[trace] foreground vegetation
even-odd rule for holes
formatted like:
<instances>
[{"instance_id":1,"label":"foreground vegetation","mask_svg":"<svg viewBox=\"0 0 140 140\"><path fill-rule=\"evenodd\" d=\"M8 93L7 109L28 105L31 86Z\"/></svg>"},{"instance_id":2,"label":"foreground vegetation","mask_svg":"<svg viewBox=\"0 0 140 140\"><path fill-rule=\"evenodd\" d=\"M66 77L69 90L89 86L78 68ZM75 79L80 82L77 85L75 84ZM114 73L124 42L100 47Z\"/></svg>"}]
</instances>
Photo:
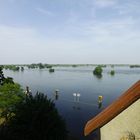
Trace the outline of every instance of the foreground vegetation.
<instances>
[{"instance_id":1,"label":"foreground vegetation","mask_svg":"<svg viewBox=\"0 0 140 140\"><path fill-rule=\"evenodd\" d=\"M54 103L50 100L47 99L47 96L43 95L45 94L38 93L34 96L30 95L31 96L27 96L25 101L23 102L21 102L15 106L15 108L12 113L15 114L7 121L6 125L3 125L0 132L0 137L4 140L32 140L30 139L37 140L66 140L67 138L67 133L65 123L64 121L58 113L57 109L55 107Z\"/></svg>"},{"instance_id":2,"label":"foreground vegetation","mask_svg":"<svg viewBox=\"0 0 140 140\"><path fill-rule=\"evenodd\" d=\"M27 95L25 95L20 85L14 82L12 78L5 78L1 66L0 68L0 123L1 121L0 128L0 138L3 140L56 140L66 140L67 138L67 133L66 129L65 122L59 114L56 108L55 109L55 104L50 100L47 99L47 96L41 93L36 93L35 97L31 94Z\"/></svg>"}]
</instances>

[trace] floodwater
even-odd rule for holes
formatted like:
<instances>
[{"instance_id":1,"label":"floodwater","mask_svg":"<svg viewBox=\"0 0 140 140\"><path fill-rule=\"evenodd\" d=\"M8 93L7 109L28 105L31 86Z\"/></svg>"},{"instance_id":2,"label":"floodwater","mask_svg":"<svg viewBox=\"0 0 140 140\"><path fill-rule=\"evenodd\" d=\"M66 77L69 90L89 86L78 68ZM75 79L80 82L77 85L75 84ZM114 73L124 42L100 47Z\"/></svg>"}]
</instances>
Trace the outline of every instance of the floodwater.
<instances>
[{"instance_id":1,"label":"floodwater","mask_svg":"<svg viewBox=\"0 0 140 140\"><path fill-rule=\"evenodd\" d=\"M117 66L113 68L109 67L103 68L103 75L101 79L93 75L93 71L94 67L90 66L84 67L54 67L55 71L54 73L50 73L47 69L29 69L27 68L23 71L15 72L8 70L4 70L5 76L13 77L15 81L21 84L24 89L29 86L33 94L38 91L47 94L48 98L50 98L54 101L59 112L62 115L66 122L69 134L77 140L99 140L99 131L94 132L89 136L86 137L83 135L84 127L87 121L92 118L100 112L110 104L116 99L125 91L136 82L140 79L140 68L131 68L124 66L119 67ZM99 94L103 96L103 101L102 106L98 106L98 98ZM115 75L113 76L109 75L110 70L115 70ZM59 90L57 98L55 96L55 90ZM73 93L79 93L79 97L74 96Z\"/></svg>"}]
</instances>

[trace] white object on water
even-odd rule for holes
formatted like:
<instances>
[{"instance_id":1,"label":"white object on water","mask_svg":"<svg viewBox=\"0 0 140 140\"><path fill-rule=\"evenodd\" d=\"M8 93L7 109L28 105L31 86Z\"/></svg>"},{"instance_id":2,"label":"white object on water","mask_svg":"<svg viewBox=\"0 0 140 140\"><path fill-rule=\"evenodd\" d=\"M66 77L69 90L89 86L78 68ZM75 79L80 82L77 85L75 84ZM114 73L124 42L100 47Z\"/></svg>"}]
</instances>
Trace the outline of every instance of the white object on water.
<instances>
[{"instance_id":1,"label":"white object on water","mask_svg":"<svg viewBox=\"0 0 140 140\"><path fill-rule=\"evenodd\" d=\"M80 97L81 96L80 93L77 93L77 97Z\"/></svg>"},{"instance_id":2,"label":"white object on water","mask_svg":"<svg viewBox=\"0 0 140 140\"><path fill-rule=\"evenodd\" d=\"M73 96L77 96L77 94L75 93L73 93Z\"/></svg>"},{"instance_id":3,"label":"white object on water","mask_svg":"<svg viewBox=\"0 0 140 140\"><path fill-rule=\"evenodd\" d=\"M55 92L59 92L59 89L56 89Z\"/></svg>"}]
</instances>

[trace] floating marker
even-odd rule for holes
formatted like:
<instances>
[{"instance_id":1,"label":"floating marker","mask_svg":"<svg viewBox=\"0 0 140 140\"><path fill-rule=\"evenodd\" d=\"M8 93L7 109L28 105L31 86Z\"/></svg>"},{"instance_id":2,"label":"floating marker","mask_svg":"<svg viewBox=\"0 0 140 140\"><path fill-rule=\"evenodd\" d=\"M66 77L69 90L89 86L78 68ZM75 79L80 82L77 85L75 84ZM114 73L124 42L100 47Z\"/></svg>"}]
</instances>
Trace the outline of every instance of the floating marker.
<instances>
[{"instance_id":1,"label":"floating marker","mask_svg":"<svg viewBox=\"0 0 140 140\"><path fill-rule=\"evenodd\" d=\"M102 103L103 98L104 97L100 95L99 97L98 95L98 102L101 103Z\"/></svg>"},{"instance_id":2,"label":"floating marker","mask_svg":"<svg viewBox=\"0 0 140 140\"><path fill-rule=\"evenodd\" d=\"M55 99L58 100L58 99L59 93L58 95L59 89L56 89L55 92Z\"/></svg>"},{"instance_id":3,"label":"floating marker","mask_svg":"<svg viewBox=\"0 0 140 140\"><path fill-rule=\"evenodd\" d=\"M28 96L32 94L31 91L27 85L26 88L25 94Z\"/></svg>"}]
</instances>

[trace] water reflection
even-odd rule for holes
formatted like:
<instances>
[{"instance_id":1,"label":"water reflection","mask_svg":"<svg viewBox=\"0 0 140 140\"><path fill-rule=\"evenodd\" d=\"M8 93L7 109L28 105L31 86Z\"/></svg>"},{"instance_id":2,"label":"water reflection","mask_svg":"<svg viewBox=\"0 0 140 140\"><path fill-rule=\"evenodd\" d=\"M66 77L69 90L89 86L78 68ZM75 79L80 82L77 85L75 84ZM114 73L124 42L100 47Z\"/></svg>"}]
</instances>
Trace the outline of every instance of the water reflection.
<instances>
[{"instance_id":1,"label":"water reflection","mask_svg":"<svg viewBox=\"0 0 140 140\"><path fill-rule=\"evenodd\" d=\"M102 102L98 102L98 107L99 109L102 108Z\"/></svg>"},{"instance_id":2,"label":"water reflection","mask_svg":"<svg viewBox=\"0 0 140 140\"><path fill-rule=\"evenodd\" d=\"M75 110L81 110L80 106L73 106L72 108Z\"/></svg>"},{"instance_id":3,"label":"water reflection","mask_svg":"<svg viewBox=\"0 0 140 140\"><path fill-rule=\"evenodd\" d=\"M93 75L98 79L102 79L102 75Z\"/></svg>"},{"instance_id":4,"label":"water reflection","mask_svg":"<svg viewBox=\"0 0 140 140\"><path fill-rule=\"evenodd\" d=\"M60 90L56 89L54 95L55 100L58 100L59 96L59 91Z\"/></svg>"},{"instance_id":5,"label":"water reflection","mask_svg":"<svg viewBox=\"0 0 140 140\"><path fill-rule=\"evenodd\" d=\"M79 93L73 93L74 98L74 102L79 102L80 100L80 98L81 94Z\"/></svg>"}]
</instances>

